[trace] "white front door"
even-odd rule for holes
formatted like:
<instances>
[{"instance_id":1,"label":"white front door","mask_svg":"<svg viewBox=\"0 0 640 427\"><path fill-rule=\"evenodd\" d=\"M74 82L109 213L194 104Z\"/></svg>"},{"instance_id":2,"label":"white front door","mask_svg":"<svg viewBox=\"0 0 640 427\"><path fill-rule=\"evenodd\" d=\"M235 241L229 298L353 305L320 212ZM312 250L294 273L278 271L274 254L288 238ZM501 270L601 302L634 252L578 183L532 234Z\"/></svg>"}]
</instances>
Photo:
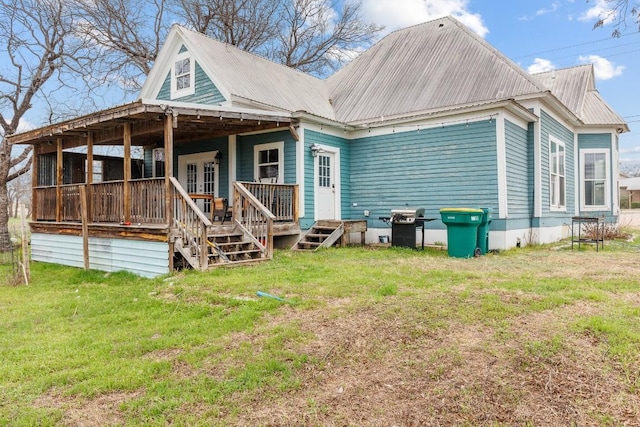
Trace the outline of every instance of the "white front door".
<instances>
[{"instance_id":1,"label":"white front door","mask_svg":"<svg viewBox=\"0 0 640 427\"><path fill-rule=\"evenodd\" d=\"M179 156L178 161L178 175L179 181L188 194L197 194L212 195L218 198L218 166L215 162L215 157L216 151L206 152ZM211 210L210 201L196 198L196 202L201 210L206 214L210 214Z\"/></svg>"},{"instance_id":2,"label":"white front door","mask_svg":"<svg viewBox=\"0 0 640 427\"><path fill-rule=\"evenodd\" d=\"M335 152L325 151L318 153L314 160L315 172L314 182L315 180L315 192L316 220L321 219L339 219L339 187L337 179L338 171L336 162L337 156Z\"/></svg>"}]
</instances>

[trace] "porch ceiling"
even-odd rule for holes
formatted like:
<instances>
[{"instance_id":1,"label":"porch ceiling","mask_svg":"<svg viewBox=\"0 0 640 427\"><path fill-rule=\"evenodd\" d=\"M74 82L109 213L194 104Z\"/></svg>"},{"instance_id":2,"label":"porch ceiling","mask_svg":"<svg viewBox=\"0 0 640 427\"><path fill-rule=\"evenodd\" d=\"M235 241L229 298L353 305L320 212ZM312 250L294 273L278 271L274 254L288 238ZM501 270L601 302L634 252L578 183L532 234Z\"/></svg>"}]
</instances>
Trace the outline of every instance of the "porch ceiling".
<instances>
[{"instance_id":1,"label":"porch ceiling","mask_svg":"<svg viewBox=\"0 0 640 427\"><path fill-rule=\"evenodd\" d=\"M124 125L129 122L131 129L132 145L143 146L162 146L164 137L164 119L167 114L173 116L174 124L173 137L175 145L204 139L276 128L291 125L292 118L282 116L220 110L207 110L179 107L169 107L162 105L149 105L138 101L133 103L30 131L10 136L10 144L31 144L40 146L40 153L56 152L56 141L60 138L63 142L63 149L86 145L89 132L93 133L93 145L123 145Z\"/></svg>"}]
</instances>

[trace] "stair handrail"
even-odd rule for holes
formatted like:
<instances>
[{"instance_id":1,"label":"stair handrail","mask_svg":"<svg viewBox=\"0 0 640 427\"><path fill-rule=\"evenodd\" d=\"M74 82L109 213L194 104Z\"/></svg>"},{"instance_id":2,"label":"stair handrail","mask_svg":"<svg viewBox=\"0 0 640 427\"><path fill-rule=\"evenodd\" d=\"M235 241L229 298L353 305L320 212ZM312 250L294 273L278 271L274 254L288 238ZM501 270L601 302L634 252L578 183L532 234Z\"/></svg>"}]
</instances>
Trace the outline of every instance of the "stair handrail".
<instances>
[{"instance_id":1,"label":"stair handrail","mask_svg":"<svg viewBox=\"0 0 640 427\"><path fill-rule=\"evenodd\" d=\"M183 254L189 263L195 268L201 270L206 270L208 266L208 250L207 246L208 238L208 230L212 225L210 220L198 207L175 177L170 177L169 179L173 187L173 196L175 199L174 208L173 225L187 250ZM187 254L195 254L195 258L191 256Z\"/></svg>"},{"instance_id":2,"label":"stair handrail","mask_svg":"<svg viewBox=\"0 0 640 427\"><path fill-rule=\"evenodd\" d=\"M234 182L233 218L236 223L249 232L263 249L267 258L273 258L273 225L276 218L274 214L263 204L240 182Z\"/></svg>"}]
</instances>

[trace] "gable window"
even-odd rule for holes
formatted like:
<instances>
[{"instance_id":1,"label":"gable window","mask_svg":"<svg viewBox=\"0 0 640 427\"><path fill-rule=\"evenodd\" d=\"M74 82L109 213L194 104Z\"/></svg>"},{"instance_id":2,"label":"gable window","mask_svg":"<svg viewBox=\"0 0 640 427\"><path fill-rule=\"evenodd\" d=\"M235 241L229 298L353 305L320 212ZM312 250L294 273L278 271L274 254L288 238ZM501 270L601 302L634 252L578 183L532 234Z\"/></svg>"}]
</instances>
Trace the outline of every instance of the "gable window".
<instances>
[{"instance_id":1,"label":"gable window","mask_svg":"<svg viewBox=\"0 0 640 427\"><path fill-rule=\"evenodd\" d=\"M551 208L560 210L566 208L566 187L565 164L565 147L563 143L552 138L550 138L550 154L549 158L550 164L550 204Z\"/></svg>"},{"instance_id":2,"label":"gable window","mask_svg":"<svg viewBox=\"0 0 640 427\"><path fill-rule=\"evenodd\" d=\"M284 179L283 150L283 142L279 142L277 143L256 145L254 148L254 161L255 167L254 174L254 178L257 182L276 183L283 183Z\"/></svg>"},{"instance_id":3,"label":"gable window","mask_svg":"<svg viewBox=\"0 0 640 427\"><path fill-rule=\"evenodd\" d=\"M580 151L581 157L581 208L584 210L596 210L609 209L610 204L609 165L609 150L588 149Z\"/></svg>"},{"instance_id":4,"label":"gable window","mask_svg":"<svg viewBox=\"0 0 640 427\"><path fill-rule=\"evenodd\" d=\"M192 94L195 92L194 83L195 85L195 64L193 60L189 55L187 51L177 56L174 62L171 74L172 86L171 94L172 98L176 98Z\"/></svg>"}]
</instances>

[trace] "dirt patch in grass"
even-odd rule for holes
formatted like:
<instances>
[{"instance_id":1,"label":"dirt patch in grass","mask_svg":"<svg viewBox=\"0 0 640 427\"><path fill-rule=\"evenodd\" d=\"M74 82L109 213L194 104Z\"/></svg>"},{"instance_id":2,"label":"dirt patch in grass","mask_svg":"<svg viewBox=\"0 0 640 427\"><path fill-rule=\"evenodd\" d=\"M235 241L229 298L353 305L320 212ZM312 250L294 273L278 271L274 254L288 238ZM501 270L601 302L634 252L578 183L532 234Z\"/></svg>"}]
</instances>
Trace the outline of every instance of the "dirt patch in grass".
<instances>
[{"instance_id":1,"label":"dirt patch in grass","mask_svg":"<svg viewBox=\"0 0 640 427\"><path fill-rule=\"evenodd\" d=\"M576 318L598 314L597 306L582 302L549 310L514 317L496 327L450 321L444 327L418 331L414 330L415 318L386 300L378 305L327 314L326 310L299 312L290 309L280 321L298 323L303 330L312 331L315 338L297 350L309 355L309 361L300 372L301 382L300 388L281 397L251 396L242 408L237 422L241 425L357 425L361 426L484 425L534 425L539 426L612 424L635 425L640 417L640 396L629 389L614 364L597 344L587 336L571 333L570 326Z\"/></svg>"},{"instance_id":2,"label":"dirt patch in grass","mask_svg":"<svg viewBox=\"0 0 640 427\"><path fill-rule=\"evenodd\" d=\"M61 410L63 415L61 420L62 424L67 426L92 427L123 424L126 419L120 410L120 405L128 401L138 398L143 393L139 392L116 392L97 396L93 398L70 397L57 393L55 390L38 399L34 405L40 408L47 408Z\"/></svg>"}]
</instances>

